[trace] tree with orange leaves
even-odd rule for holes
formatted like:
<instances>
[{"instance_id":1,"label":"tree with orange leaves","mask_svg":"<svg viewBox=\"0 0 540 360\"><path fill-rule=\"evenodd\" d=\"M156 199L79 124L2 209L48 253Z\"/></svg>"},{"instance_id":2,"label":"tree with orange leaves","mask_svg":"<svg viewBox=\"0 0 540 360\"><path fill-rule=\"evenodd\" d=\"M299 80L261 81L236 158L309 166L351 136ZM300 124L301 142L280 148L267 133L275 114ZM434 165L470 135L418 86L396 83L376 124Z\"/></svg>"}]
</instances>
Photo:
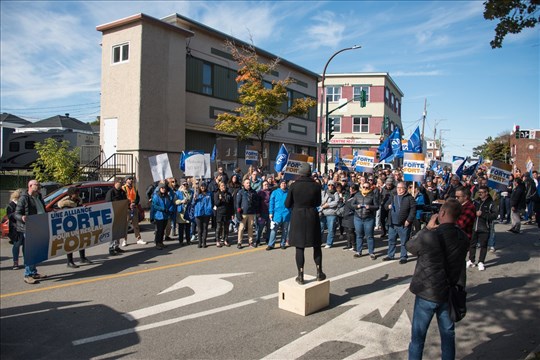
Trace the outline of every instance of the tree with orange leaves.
<instances>
[{"instance_id":1,"label":"tree with orange leaves","mask_svg":"<svg viewBox=\"0 0 540 360\"><path fill-rule=\"evenodd\" d=\"M265 85L264 76L272 73L279 63L279 58L267 63L260 62L254 46L252 45L239 48L229 40L225 44L239 66L236 82L240 85L238 89L240 106L234 110L234 113L220 113L217 118L215 129L227 133L236 135L239 140L255 138L261 142L261 148L264 148L264 141L269 131L276 128L288 118L304 116L311 108L316 106L316 101L312 98L305 98L289 99L287 87L295 81L289 77L283 80L272 80L271 87Z\"/></svg>"}]
</instances>

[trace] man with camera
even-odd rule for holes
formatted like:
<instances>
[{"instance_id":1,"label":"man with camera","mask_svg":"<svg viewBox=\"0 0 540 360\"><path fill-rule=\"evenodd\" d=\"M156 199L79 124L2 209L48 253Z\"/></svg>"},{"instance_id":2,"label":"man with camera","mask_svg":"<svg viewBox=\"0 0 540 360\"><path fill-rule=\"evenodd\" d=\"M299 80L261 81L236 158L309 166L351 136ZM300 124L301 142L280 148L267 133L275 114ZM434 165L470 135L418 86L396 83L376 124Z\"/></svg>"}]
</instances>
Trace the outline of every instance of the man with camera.
<instances>
[{"instance_id":1,"label":"man with camera","mask_svg":"<svg viewBox=\"0 0 540 360\"><path fill-rule=\"evenodd\" d=\"M448 300L449 285L456 284L465 287L466 278L465 273L465 260L469 245L469 241L465 233L456 226L456 222L461 212L461 203L455 199L448 199L441 207L438 214L434 214L425 228L406 244L407 250L418 258L410 288L411 293L416 294L412 324L411 341L409 345L409 360L421 360L426 336L432 317L436 314L441 340L442 359L455 359L455 323L450 319Z\"/></svg>"}]
</instances>

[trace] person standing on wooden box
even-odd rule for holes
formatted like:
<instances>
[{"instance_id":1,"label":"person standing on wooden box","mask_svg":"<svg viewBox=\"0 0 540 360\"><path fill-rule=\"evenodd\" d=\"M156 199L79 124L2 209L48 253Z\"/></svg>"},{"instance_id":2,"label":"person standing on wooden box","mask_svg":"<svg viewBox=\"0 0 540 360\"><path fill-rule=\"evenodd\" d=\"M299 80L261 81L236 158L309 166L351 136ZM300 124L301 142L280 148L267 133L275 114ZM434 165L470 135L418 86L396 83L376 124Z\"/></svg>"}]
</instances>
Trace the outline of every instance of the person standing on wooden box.
<instances>
[{"instance_id":1,"label":"person standing on wooden box","mask_svg":"<svg viewBox=\"0 0 540 360\"><path fill-rule=\"evenodd\" d=\"M291 186L285 201L285 206L291 209L291 217L289 233L289 245L296 247L296 253L295 255L298 274L296 282L300 284L304 284L304 251L306 247L313 247L314 251L313 255L317 270L317 281L321 281L327 278L322 269L322 261L321 240L320 221L318 209L321 204L321 186L310 177L311 173L311 166L307 163L302 163L299 168L298 173L300 176Z\"/></svg>"}]
</instances>

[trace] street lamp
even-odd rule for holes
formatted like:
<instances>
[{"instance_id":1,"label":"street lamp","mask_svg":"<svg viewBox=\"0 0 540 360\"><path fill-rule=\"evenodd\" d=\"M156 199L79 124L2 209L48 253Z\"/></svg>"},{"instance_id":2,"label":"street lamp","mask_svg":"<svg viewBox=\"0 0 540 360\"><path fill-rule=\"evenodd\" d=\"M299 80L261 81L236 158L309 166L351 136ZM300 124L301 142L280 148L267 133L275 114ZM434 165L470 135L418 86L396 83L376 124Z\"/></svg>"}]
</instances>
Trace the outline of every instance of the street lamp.
<instances>
[{"instance_id":1,"label":"street lamp","mask_svg":"<svg viewBox=\"0 0 540 360\"><path fill-rule=\"evenodd\" d=\"M361 45L353 45L353 46L342 49L334 53L325 64L322 76L321 87L321 91L322 97L320 102L319 133L319 140L317 146L317 154L318 152L317 161L317 168L320 172L321 168L321 157L322 153L321 149L322 143L322 139L323 117L323 107L325 100L326 96L324 84L325 80L325 76L327 68L332 59L340 53L348 50L352 50L361 48Z\"/></svg>"}]
</instances>

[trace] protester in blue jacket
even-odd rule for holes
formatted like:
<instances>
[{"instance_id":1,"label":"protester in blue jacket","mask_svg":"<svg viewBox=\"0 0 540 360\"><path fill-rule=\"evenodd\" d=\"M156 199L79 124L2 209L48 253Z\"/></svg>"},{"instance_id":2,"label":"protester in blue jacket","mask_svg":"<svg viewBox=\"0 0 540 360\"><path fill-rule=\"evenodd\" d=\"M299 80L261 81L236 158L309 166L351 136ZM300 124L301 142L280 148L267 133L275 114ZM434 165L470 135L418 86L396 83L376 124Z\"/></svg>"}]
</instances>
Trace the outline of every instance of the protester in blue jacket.
<instances>
[{"instance_id":1,"label":"protester in blue jacket","mask_svg":"<svg viewBox=\"0 0 540 360\"><path fill-rule=\"evenodd\" d=\"M175 206L170 197L168 193L168 186L164 183L160 183L158 186L158 191L153 195L152 200L152 209L154 216L156 226L155 239L155 245L156 249L161 250L167 246L163 244L165 229L169 220L175 209L174 208Z\"/></svg>"},{"instance_id":2,"label":"protester in blue jacket","mask_svg":"<svg viewBox=\"0 0 540 360\"><path fill-rule=\"evenodd\" d=\"M280 245L281 249L285 249L288 238L288 232L290 220L290 209L285 206L285 202L288 192L287 182L283 179L279 182L279 189L274 190L271 194L269 204L269 218L271 222L270 229L271 229L270 234L269 242L266 250L273 250L278 229L281 229L282 236Z\"/></svg>"},{"instance_id":3,"label":"protester in blue jacket","mask_svg":"<svg viewBox=\"0 0 540 360\"><path fill-rule=\"evenodd\" d=\"M198 248L205 248L207 247L206 243L209 223L211 218L213 214L213 202L212 193L207 190L207 185L203 182L201 182L198 187L193 198L194 207L194 214L196 222L198 235Z\"/></svg>"}]
</instances>

